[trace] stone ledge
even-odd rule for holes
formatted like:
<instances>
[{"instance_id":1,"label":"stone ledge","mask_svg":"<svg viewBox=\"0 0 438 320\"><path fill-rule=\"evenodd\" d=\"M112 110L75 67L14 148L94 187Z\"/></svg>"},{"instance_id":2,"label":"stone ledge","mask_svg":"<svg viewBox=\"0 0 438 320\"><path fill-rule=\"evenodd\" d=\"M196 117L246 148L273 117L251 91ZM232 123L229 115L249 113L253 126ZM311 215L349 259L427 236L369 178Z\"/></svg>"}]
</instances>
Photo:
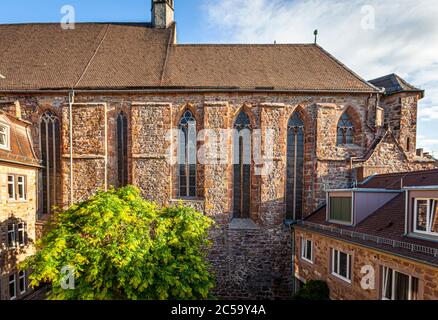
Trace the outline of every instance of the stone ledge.
<instances>
[{"instance_id":1,"label":"stone ledge","mask_svg":"<svg viewBox=\"0 0 438 320\"><path fill-rule=\"evenodd\" d=\"M258 230L261 228L257 225L256 225L254 221L250 219L240 219L234 218L229 222L228 226L230 230Z\"/></svg>"}]
</instances>

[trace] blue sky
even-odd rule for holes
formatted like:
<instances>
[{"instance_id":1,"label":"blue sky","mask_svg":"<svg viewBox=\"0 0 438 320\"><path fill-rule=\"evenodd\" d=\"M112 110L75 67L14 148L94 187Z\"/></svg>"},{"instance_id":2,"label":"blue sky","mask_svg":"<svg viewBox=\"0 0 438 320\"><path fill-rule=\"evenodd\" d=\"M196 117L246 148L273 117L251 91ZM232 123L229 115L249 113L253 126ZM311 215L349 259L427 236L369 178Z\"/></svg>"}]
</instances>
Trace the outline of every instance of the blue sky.
<instances>
[{"instance_id":1,"label":"blue sky","mask_svg":"<svg viewBox=\"0 0 438 320\"><path fill-rule=\"evenodd\" d=\"M313 29L319 28L319 44L333 54L365 79L371 79L394 72L419 87L426 90L426 98L420 101L418 127L418 146L433 152L438 158L438 132L436 128L438 120L438 18L438 3L434 0L396 0L390 1L366 0L175 0L176 17L179 43L273 43L307 43L313 41ZM60 11L65 4L75 7L77 22L133 22L150 21L150 0L0 0L0 23L47 22L60 22L62 15Z\"/></svg>"}]
</instances>

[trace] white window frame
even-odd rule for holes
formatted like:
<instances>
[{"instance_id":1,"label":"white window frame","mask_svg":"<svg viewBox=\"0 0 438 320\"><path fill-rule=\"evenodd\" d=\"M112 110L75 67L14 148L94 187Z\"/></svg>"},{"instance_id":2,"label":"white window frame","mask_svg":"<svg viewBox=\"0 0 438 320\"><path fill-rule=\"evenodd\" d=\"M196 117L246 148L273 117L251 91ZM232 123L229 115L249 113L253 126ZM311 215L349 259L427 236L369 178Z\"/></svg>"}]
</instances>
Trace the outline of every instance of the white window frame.
<instances>
[{"instance_id":1,"label":"white window frame","mask_svg":"<svg viewBox=\"0 0 438 320\"><path fill-rule=\"evenodd\" d=\"M26 231L26 224L23 222L21 222L17 224L17 233L18 237L16 237L16 241L17 241L19 246L22 247L24 247L26 244L26 237L25 239ZM23 243L20 243L19 238L20 240L20 233L22 233L22 235ZM21 228L20 226L21 224Z\"/></svg>"},{"instance_id":2,"label":"white window frame","mask_svg":"<svg viewBox=\"0 0 438 320\"><path fill-rule=\"evenodd\" d=\"M301 237L301 258L306 261L312 264L313 264L314 256L314 245L313 241L304 237ZM310 243L310 255L311 259L308 259L307 257L308 251L308 247L307 245L309 241Z\"/></svg>"},{"instance_id":3,"label":"white window frame","mask_svg":"<svg viewBox=\"0 0 438 320\"><path fill-rule=\"evenodd\" d=\"M26 293L27 290L26 271L20 271L18 274L18 288L21 295ZM22 290L21 292L20 285L20 281L23 280L24 288L23 292ZM22 273L22 275L19 274Z\"/></svg>"},{"instance_id":4,"label":"white window frame","mask_svg":"<svg viewBox=\"0 0 438 320\"><path fill-rule=\"evenodd\" d=\"M353 264L353 259L351 254L332 248L331 251L331 274L336 277L346 282L351 284L351 279L345 277L338 273L340 268L340 257L341 253L347 255L347 276L348 276L352 277L351 266L352 262ZM337 259L335 257L335 252L338 252ZM337 264L337 271L336 273L335 268ZM335 260L338 260L337 261L335 265Z\"/></svg>"},{"instance_id":5,"label":"white window frame","mask_svg":"<svg viewBox=\"0 0 438 320\"><path fill-rule=\"evenodd\" d=\"M396 273L398 273L409 277L408 294L408 300L412 300L412 291L413 279L415 278L419 282L419 279L417 278L402 272L400 272L391 268L384 266L383 265L382 272L382 278L381 276L382 281L381 290L382 288L381 298L382 300L386 300L395 301L395 294L396 290L395 283L395 279ZM392 271L391 292L391 297L390 299L386 297L385 298L387 281L389 274L390 269ZM417 288L419 284L419 283L417 283Z\"/></svg>"},{"instance_id":6,"label":"white window frame","mask_svg":"<svg viewBox=\"0 0 438 320\"><path fill-rule=\"evenodd\" d=\"M16 228L15 223L11 223L13 224L8 224L8 235L7 240L8 244L8 249L11 250L16 249ZM9 234L13 235L11 237L12 240L10 244L9 242ZM9 226L11 226L13 227L12 230L9 230Z\"/></svg>"},{"instance_id":7,"label":"white window frame","mask_svg":"<svg viewBox=\"0 0 438 320\"><path fill-rule=\"evenodd\" d=\"M26 177L23 175L19 175L16 177L17 181L17 194L18 200L25 201L27 197L26 194ZM20 193L20 186L22 186L23 193L21 196ZM21 179L19 178L22 178L22 182L18 181Z\"/></svg>"},{"instance_id":8,"label":"white window frame","mask_svg":"<svg viewBox=\"0 0 438 320\"><path fill-rule=\"evenodd\" d=\"M10 295L10 285L13 284L14 284L14 296L10 296L9 297L10 300L15 300L17 297L17 284L15 272L14 274L10 274L8 280L8 294ZM10 277L11 276L13 276L13 280L11 282Z\"/></svg>"},{"instance_id":9,"label":"white window frame","mask_svg":"<svg viewBox=\"0 0 438 320\"><path fill-rule=\"evenodd\" d=\"M7 178L8 192L8 198L11 202L11 200L16 200L16 195L15 180L15 176L11 174L8 174ZM10 197L9 192L9 186L12 185L13 195L13 197ZM11 176L12 178L12 183L10 180Z\"/></svg>"},{"instance_id":10,"label":"white window frame","mask_svg":"<svg viewBox=\"0 0 438 320\"><path fill-rule=\"evenodd\" d=\"M431 219L431 210L432 210L434 206L433 207L434 202L438 203L438 199L436 198L415 198L414 205L414 222L413 220L414 232L417 233L427 235L438 236L438 232L433 232L431 231L431 227L432 227L430 219ZM418 213L418 202L421 201L427 201L427 205L426 226L426 231L420 230L417 229Z\"/></svg>"},{"instance_id":11,"label":"white window frame","mask_svg":"<svg viewBox=\"0 0 438 320\"><path fill-rule=\"evenodd\" d=\"M2 122L0 122L0 127L4 127L6 130L5 137L6 145L4 144L0 144L0 149L8 150L9 152L10 148L10 126Z\"/></svg>"}]
</instances>

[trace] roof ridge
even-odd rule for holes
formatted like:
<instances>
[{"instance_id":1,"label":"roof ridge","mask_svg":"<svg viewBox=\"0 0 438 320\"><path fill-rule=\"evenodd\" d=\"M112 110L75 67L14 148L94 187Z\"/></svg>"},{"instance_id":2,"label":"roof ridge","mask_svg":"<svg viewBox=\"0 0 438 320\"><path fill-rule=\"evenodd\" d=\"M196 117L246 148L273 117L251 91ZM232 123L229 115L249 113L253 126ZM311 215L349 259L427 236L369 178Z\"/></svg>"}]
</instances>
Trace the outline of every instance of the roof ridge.
<instances>
[{"instance_id":1,"label":"roof ridge","mask_svg":"<svg viewBox=\"0 0 438 320\"><path fill-rule=\"evenodd\" d=\"M270 43L184 43L182 44L177 44L174 46L179 47L218 47L222 46L224 47L228 46L233 47L258 47L256 46L265 47L285 47L289 46L304 47L313 47L316 45L309 43L287 43L277 44L279 43L274 44Z\"/></svg>"},{"instance_id":2,"label":"roof ridge","mask_svg":"<svg viewBox=\"0 0 438 320\"><path fill-rule=\"evenodd\" d=\"M438 172L438 168L434 169L429 169L421 170L407 171L397 172L381 174L377 174L373 176L373 180L374 178L383 177L388 177L393 176L393 177L405 175L418 175L428 173L433 174L431 173Z\"/></svg>"}]
</instances>

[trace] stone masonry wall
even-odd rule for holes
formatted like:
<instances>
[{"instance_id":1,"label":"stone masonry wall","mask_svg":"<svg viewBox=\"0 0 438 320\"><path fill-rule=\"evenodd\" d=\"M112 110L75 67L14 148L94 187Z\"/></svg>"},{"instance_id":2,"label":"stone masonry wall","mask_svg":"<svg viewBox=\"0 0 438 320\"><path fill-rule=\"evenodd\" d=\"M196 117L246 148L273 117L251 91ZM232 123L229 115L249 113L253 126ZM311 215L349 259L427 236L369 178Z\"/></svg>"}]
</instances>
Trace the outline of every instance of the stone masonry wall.
<instances>
[{"instance_id":1,"label":"stone masonry wall","mask_svg":"<svg viewBox=\"0 0 438 320\"><path fill-rule=\"evenodd\" d=\"M140 188L144 197L160 204L175 203L177 199L175 189L177 176L169 158L175 146L172 137L166 136L170 128L176 129L179 121L178 117L187 107L192 109L198 122L197 129L211 129L217 133L224 129L232 128L235 117L243 107L251 119L253 129L273 129L272 141L262 136L262 158L267 164L253 163L251 178L251 223L240 225L233 224L232 213L232 165L228 162L232 154L232 136L227 133L222 137L226 143L226 149L216 153L206 153L213 158L223 160L198 166L198 193L196 199L185 199L184 203L201 209L216 221L216 228L210 233L214 243L209 255L217 277L216 294L221 297L250 298L290 298L292 294L292 248L290 230L282 224L285 217L286 131L288 119L295 111L299 112L305 123L304 210L307 215L325 200L325 188L348 187L352 181L350 157L362 155L370 146L376 135L376 131L370 124L370 100L367 94L334 95L276 94L256 93L252 94L226 93L182 94L121 94L105 95L77 94L73 113L74 149L74 199L83 199L99 189L113 185L117 183L116 120L118 112L122 110L127 114L129 123L128 144L130 182ZM43 109L50 108L62 116L62 129L64 203L69 201L69 155L68 96L54 95L40 96L4 96L3 99L19 100L24 110L23 117L35 123ZM348 110L358 128L355 146L336 146L336 127L341 114ZM211 137L203 137L204 141L197 145L210 149L218 148ZM33 128L34 142L38 150L38 125ZM397 168L402 169L408 165L409 159L397 161ZM273 169L265 176L255 174L258 169ZM268 153L269 142L273 147L273 154ZM382 151L376 159L388 156Z\"/></svg>"},{"instance_id":2,"label":"stone masonry wall","mask_svg":"<svg viewBox=\"0 0 438 320\"><path fill-rule=\"evenodd\" d=\"M35 226L37 202L36 196L37 194L36 185L37 169L20 166L12 165L0 162L0 300L9 299L9 274L16 272L16 265L34 252L35 232ZM26 236L28 240L28 245L14 250L7 250L8 239L7 237L8 223L20 223L22 222L26 223ZM8 174L21 175L25 176L27 186L26 189L26 200L14 201L8 199ZM17 296L20 297L20 295L17 291ZM18 285L18 277L17 279L17 287Z\"/></svg>"},{"instance_id":3,"label":"stone masonry wall","mask_svg":"<svg viewBox=\"0 0 438 320\"><path fill-rule=\"evenodd\" d=\"M381 282L381 267L385 266L397 271L419 278L419 294L418 298L421 300L438 300L438 268L379 251L327 237L318 233L307 230L297 227L295 230L296 245L295 250L295 276L299 279L304 282L311 280L322 280L326 282L330 289L330 298L337 300L380 300L382 295ZM330 252L331 248L335 248L352 255L352 282L348 283L332 275L330 265L331 261ZM364 290L360 283L365 274L361 274L361 268L366 265L372 266L375 271L375 289ZM314 242L314 259L313 264L306 261L300 257L301 243L302 236Z\"/></svg>"}]
</instances>

